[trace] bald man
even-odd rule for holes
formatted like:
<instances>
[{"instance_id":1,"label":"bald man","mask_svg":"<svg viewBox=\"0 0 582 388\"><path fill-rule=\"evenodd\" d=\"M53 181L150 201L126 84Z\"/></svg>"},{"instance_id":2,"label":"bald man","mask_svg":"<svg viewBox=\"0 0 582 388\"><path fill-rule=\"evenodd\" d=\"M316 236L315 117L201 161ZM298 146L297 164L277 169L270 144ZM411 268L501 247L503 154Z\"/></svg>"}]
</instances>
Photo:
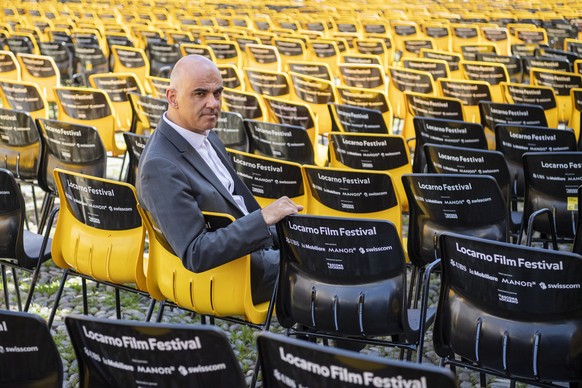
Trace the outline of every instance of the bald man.
<instances>
[{"instance_id":1,"label":"bald man","mask_svg":"<svg viewBox=\"0 0 582 388\"><path fill-rule=\"evenodd\" d=\"M296 213L302 209L288 198L283 197L262 209L232 167L224 146L212 130L216 125L220 114L223 85L220 73L214 63L202 56L190 55L179 60L172 71L166 95L169 106L149 140L140 159L136 186L141 206L151 214L153 222L161 231L176 255L181 258L186 268L195 272L201 272L231 261L251 252L251 286L254 302L259 303L270 299L278 269L279 251L270 248L274 245L272 226L287 215ZM202 211L210 211L230 214L236 219L231 225L213 232L207 231Z\"/></svg>"}]
</instances>

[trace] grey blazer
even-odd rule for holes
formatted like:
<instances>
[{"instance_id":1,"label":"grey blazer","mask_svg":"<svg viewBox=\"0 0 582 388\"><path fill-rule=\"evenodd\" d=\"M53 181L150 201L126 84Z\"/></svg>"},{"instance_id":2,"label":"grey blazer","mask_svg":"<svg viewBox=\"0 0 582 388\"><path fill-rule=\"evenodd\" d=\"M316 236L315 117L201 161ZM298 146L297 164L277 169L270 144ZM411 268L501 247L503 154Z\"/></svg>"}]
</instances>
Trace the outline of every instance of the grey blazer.
<instances>
[{"instance_id":1,"label":"grey blazer","mask_svg":"<svg viewBox=\"0 0 582 388\"><path fill-rule=\"evenodd\" d=\"M160 229L177 256L181 257L186 267L195 272L201 272L228 262L244 255L273 245L273 238L262 216L259 205L232 167L230 159L218 137L211 130L208 139L233 178L235 187L235 194L243 196L249 215L244 215L226 189L195 149L162 118L159 124L148 141L140 159L136 184L140 205L151 214L154 224ZM202 211L211 211L231 214L236 220L231 225L213 232L207 231Z\"/></svg>"}]
</instances>

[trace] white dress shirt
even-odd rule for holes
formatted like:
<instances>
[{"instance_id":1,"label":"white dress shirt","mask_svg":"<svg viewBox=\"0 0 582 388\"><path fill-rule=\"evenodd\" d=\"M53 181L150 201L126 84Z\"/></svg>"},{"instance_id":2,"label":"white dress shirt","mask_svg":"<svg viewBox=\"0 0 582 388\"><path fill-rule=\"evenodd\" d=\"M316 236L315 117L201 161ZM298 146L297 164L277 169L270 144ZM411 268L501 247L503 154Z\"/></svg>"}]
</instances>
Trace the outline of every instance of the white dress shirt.
<instances>
[{"instance_id":1,"label":"white dress shirt","mask_svg":"<svg viewBox=\"0 0 582 388\"><path fill-rule=\"evenodd\" d=\"M230 194L241 210L246 215L248 212L242 196L234 194L234 182L232 177L222 162L214 149L208 140L207 136L210 130L206 131L203 135L183 128L172 122L166 117L166 112L163 115L164 120L182 136L199 154L221 182Z\"/></svg>"}]
</instances>

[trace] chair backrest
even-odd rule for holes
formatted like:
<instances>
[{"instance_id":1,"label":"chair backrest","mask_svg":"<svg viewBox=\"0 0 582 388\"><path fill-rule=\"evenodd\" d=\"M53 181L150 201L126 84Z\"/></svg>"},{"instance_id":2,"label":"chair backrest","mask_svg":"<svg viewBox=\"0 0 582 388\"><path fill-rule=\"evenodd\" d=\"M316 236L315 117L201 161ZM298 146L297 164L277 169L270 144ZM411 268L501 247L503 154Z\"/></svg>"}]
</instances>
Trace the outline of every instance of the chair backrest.
<instances>
[{"instance_id":1,"label":"chair backrest","mask_svg":"<svg viewBox=\"0 0 582 388\"><path fill-rule=\"evenodd\" d=\"M109 97L116 116L116 126L119 130L128 131L131 129L132 119L132 108L128 98L127 93L131 92L140 94L144 94L144 90L141 82L134 72L126 72L124 73L119 72L115 73L110 73L90 74L89 81L91 87L105 91Z\"/></svg>"},{"instance_id":2,"label":"chair backrest","mask_svg":"<svg viewBox=\"0 0 582 388\"><path fill-rule=\"evenodd\" d=\"M270 96L285 98L289 98L291 91L291 83L287 73L280 71L275 71L253 68L246 68L245 70L246 78L245 76L246 84L245 90L253 91L259 95Z\"/></svg>"},{"instance_id":3,"label":"chair backrest","mask_svg":"<svg viewBox=\"0 0 582 388\"><path fill-rule=\"evenodd\" d=\"M398 193L394 183L394 179L388 172L367 170L361 170L303 165L302 170L306 195L305 213L314 215L337 216L389 220L396 226L399 232L402 224L402 210Z\"/></svg>"},{"instance_id":4,"label":"chair backrest","mask_svg":"<svg viewBox=\"0 0 582 388\"><path fill-rule=\"evenodd\" d=\"M129 158L127 165L127 172L126 176L125 181L135 186L137 178L137 174L139 161L142 153L148 140L149 136L136 134L131 132L124 132L123 134L124 140L126 144L127 149L127 153Z\"/></svg>"},{"instance_id":5,"label":"chair backrest","mask_svg":"<svg viewBox=\"0 0 582 388\"><path fill-rule=\"evenodd\" d=\"M505 157L502 153L498 151L470 148L428 143L430 144L424 144L423 149L427 161L428 173L453 174L467 174L490 175L494 177L502 193L507 204L509 204L513 190L513 181L509 171Z\"/></svg>"},{"instance_id":6,"label":"chair backrest","mask_svg":"<svg viewBox=\"0 0 582 388\"><path fill-rule=\"evenodd\" d=\"M330 167L347 168L365 170L388 171L393 178L393 183L396 188L403 211L408 211L408 204L402 184L401 175L412 173L412 166L408 147L402 137L398 135L359 133L329 133Z\"/></svg>"},{"instance_id":7,"label":"chair backrest","mask_svg":"<svg viewBox=\"0 0 582 388\"><path fill-rule=\"evenodd\" d=\"M449 78L450 74L449 67L448 63L444 60L440 59L418 58L402 58L402 65L406 68L422 71L428 71L432 75L434 80L436 81L441 78Z\"/></svg>"},{"instance_id":8,"label":"chair backrest","mask_svg":"<svg viewBox=\"0 0 582 388\"><path fill-rule=\"evenodd\" d=\"M0 166L9 170L19 179L28 180L32 180L36 178L40 158L41 146L38 130L35 123L29 114L25 112L10 109L0 108Z\"/></svg>"},{"instance_id":9,"label":"chair backrest","mask_svg":"<svg viewBox=\"0 0 582 388\"><path fill-rule=\"evenodd\" d=\"M304 341L272 333L264 332L257 337L258 358L261 364L262 380L264 388L279 387L284 376L297 384L323 387L328 386L332 383L362 385L373 384L373 381L394 383L403 386L423 386L429 388L453 388L457 387L453 373L445 369L429 365L423 365L360 354L331 347L324 347ZM312 369L301 368L302 365L311 365Z\"/></svg>"},{"instance_id":10,"label":"chair backrest","mask_svg":"<svg viewBox=\"0 0 582 388\"><path fill-rule=\"evenodd\" d=\"M146 86L146 76L150 75L150 65L149 60L143 49L126 46L113 45L111 49L113 60L113 64L112 71L115 73L134 73L135 75L140 81L142 85Z\"/></svg>"},{"instance_id":11,"label":"chair backrest","mask_svg":"<svg viewBox=\"0 0 582 388\"><path fill-rule=\"evenodd\" d=\"M414 117L420 116L430 118L437 118L456 121L464 121L463 102L457 98L436 96L412 92L404 92L406 112L405 113L405 120L402 133L405 139L414 138Z\"/></svg>"},{"instance_id":12,"label":"chair backrest","mask_svg":"<svg viewBox=\"0 0 582 388\"><path fill-rule=\"evenodd\" d=\"M247 62L247 66L253 68L275 71L282 71L282 63L277 49L275 46L264 44L258 44L250 43L245 45L245 50Z\"/></svg>"},{"instance_id":13,"label":"chair backrest","mask_svg":"<svg viewBox=\"0 0 582 388\"><path fill-rule=\"evenodd\" d=\"M409 91L430 95L436 95L436 89L434 81L431 73L423 71L409 69L392 66L388 68L388 77L391 79L388 87L388 96L391 104L394 110L394 115L403 119L406 115L406 105L404 92Z\"/></svg>"},{"instance_id":14,"label":"chair backrest","mask_svg":"<svg viewBox=\"0 0 582 388\"><path fill-rule=\"evenodd\" d=\"M239 113L245 119L266 121L268 116L264 102L257 93L233 89L225 88L222 93L223 101L223 107L226 111Z\"/></svg>"},{"instance_id":15,"label":"chair backrest","mask_svg":"<svg viewBox=\"0 0 582 388\"><path fill-rule=\"evenodd\" d=\"M371 64L363 64L341 63L338 65L340 77L339 78L341 83L346 86L370 89L377 89L386 92L387 90L387 82L384 69L381 65Z\"/></svg>"},{"instance_id":16,"label":"chair backrest","mask_svg":"<svg viewBox=\"0 0 582 388\"><path fill-rule=\"evenodd\" d=\"M223 86L227 88L233 89L244 90L245 86L244 78L240 69L233 64L217 64L217 68L219 69L223 82Z\"/></svg>"},{"instance_id":17,"label":"chair backrest","mask_svg":"<svg viewBox=\"0 0 582 388\"><path fill-rule=\"evenodd\" d=\"M509 75L504 64L493 62L486 62L462 60L459 65L464 78L469 80L484 81L488 82L491 86L493 102L502 103L504 100L500 85L501 82L509 82Z\"/></svg>"},{"instance_id":18,"label":"chair backrest","mask_svg":"<svg viewBox=\"0 0 582 388\"><path fill-rule=\"evenodd\" d=\"M559 117L560 122L568 124L569 119L571 115L572 106L570 96L570 90L573 88L582 88L582 75L570 72L558 71L533 68L530 71L530 83L534 85L540 85L552 87L554 89L558 103Z\"/></svg>"},{"instance_id":19,"label":"chair backrest","mask_svg":"<svg viewBox=\"0 0 582 388\"><path fill-rule=\"evenodd\" d=\"M466 121L481 123L478 101L492 101L492 93L489 83L485 81L461 80L446 78L442 78L437 81L437 85L440 95L451 98L456 98L462 101L463 105L462 108Z\"/></svg>"},{"instance_id":20,"label":"chair backrest","mask_svg":"<svg viewBox=\"0 0 582 388\"><path fill-rule=\"evenodd\" d=\"M239 150L247 153L250 149L250 140L244 124L244 118L239 113L233 112L222 111L215 127L213 130L218 136L222 142L227 148Z\"/></svg>"},{"instance_id":21,"label":"chair backrest","mask_svg":"<svg viewBox=\"0 0 582 388\"><path fill-rule=\"evenodd\" d=\"M481 149L488 149L488 144L487 139L483 128L481 124L461 121L455 121L444 119L421 117L416 116L413 120L414 130L415 128L416 150L414 153L413 168L413 172L425 172L426 164L425 156L421 149L425 143L431 143Z\"/></svg>"},{"instance_id":22,"label":"chair backrest","mask_svg":"<svg viewBox=\"0 0 582 388\"><path fill-rule=\"evenodd\" d=\"M573 238L576 233L576 218L578 210L577 201L578 188L582 183L582 176L580 172L582 168L582 153L577 151L563 152L549 151L551 152L528 152L523 154L525 194L524 203L524 222L535 211L545 208L549 209L552 213L558 236ZM533 224L534 230L549 234L550 226L547 220L543 217L538 217Z\"/></svg>"},{"instance_id":23,"label":"chair backrest","mask_svg":"<svg viewBox=\"0 0 582 388\"><path fill-rule=\"evenodd\" d=\"M499 241L507 241L508 235L508 215L506 203L497 183L493 177L482 175L452 174L422 174L418 173L403 176L403 182L409 204L408 253L411 262L415 265L421 267L431 262L437 258L437 236L446 231L477 236Z\"/></svg>"},{"instance_id":24,"label":"chair backrest","mask_svg":"<svg viewBox=\"0 0 582 388\"><path fill-rule=\"evenodd\" d=\"M149 87L151 95L156 98L162 99L166 99L166 90L168 89L170 81L169 78L148 75L146 77L146 81L144 85L147 91L148 86Z\"/></svg>"},{"instance_id":25,"label":"chair backrest","mask_svg":"<svg viewBox=\"0 0 582 388\"><path fill-rule=\"evenodd\" d=\"M213 325L193 325L140 322L123 320L116 320L77 315L67 315L64 321L73 345L79 366L81 385L95 387L125 387L139 384L188 387L226 386L241 388L247 386L239 363L224 332Z\"/></svg>"},{"instance_id":26,"label":"chair backrest","mask_svg":"<svg viewBox=\"0 0 582 388\"><path fill-rule=\"evenodd\" d=\"M42 91L47 101L54 102L54 97L53 88L61 85L61 77L59 69L55 61L52 57L46 55L22 54L17 55L22 71L21 79L24 81L36 83Z\"/></svg>"},{"instance_id":27,"label":"chair backrest","mask_svg":"<svg viewBox=\"0 0 582 388\"><path fill-rule=\"evenodd\" d=\"M304 206L305 202L305 196L303 179L301 171L301 165L297 163L270 158L230 149L228 151L231 158L234 169L249 189L261 207L265 207L279 198L283 196L288 196L296 203Z\"/></svg>"},{"instance_id":28,"label":"chair backrest","mask_svg":"<svg viewBox=\"0 0 582 388\"><path fill-rule=\"evenodd\" d=\"M1 78L13 80L17 81L21 80L21 70L20 65L14 53L10 51L0 50L0 74Z\"/></svg>"},{"instance_id":29,"label":"chair backrest","mask_svg":"<svg viewBox=\"0 0 582 388\"><path fill-rule=\"evenodd\" d=\"M474 237L444 233L440 238L440 255L442 259L442 276L440 296L434 330L434 343L437 354L443 357L460 357L510 377L527 378L538 381L578 381L582 378L581 355L572 348L572 340L582 335L582 300L580 296L582 257L574 254L485 240Z\"/></svg>"},{"instance_id":30,"label":"chair backrest","mask_svg":"<svg viewBox=\"0 0 582 388\"><path fill-rule=\"evenodd\" d=\"M397 227L391 221L305 215L294 215L281 220L277 225L281 255L280 270L276 301L276 312L279 323L286 328L298 324L317 329L345 335L368 336L406 333L408 329L406 299L405 257Z\"/></svg>"},{"instance_id":31,"label":"chair backrest","mask_svg":"<svg viewBox=\"0 0 582 388\"><path fill-rule=\"evenodd\" d=\"M504 154L513 183L513 193L519 197L523 196L525 186L524 185L523 164L522 155L526 152L532 152L539 151L546 152L575 151L577 148L574 133L571 131L530 126L499 124L495 126L496 145L496 149Z\"/></svg>"},{"instance_id":32,"label":"chair backrest","mask_svg":"<svg viewBox=\"0 0 582 388\"><path fill-rule=\"evenodd\" d=\"M217 317L234 316L242 316L247 321L258 324L265 321L269 304L267 301L256 306L252 301L250 271L250 255L243 256L235 260L203 272L195 273L185 268L181 259L175 255L159 228L153 224L150 216L143 208L139 207L140 213L148 231L149 241L149 256L147 270L147 289L152 298L159 300L168 300L183 308L205 315L212 315ZM231 215L216 213L204 213L206 230L211 232L227 226L234 220Z\"/></svg>"},{"instance_id":33,"label":"chair backrest","mask_svg":"<svg viewBox=\"0 0 582 388\"><path fill-rule=\"evenodd\" d=\"M48 118L49 109L47 101L42 91L36 83L32 82L18 81L6 79L0 79L0 96L2 100L2 104L4 108L28 112L33 119L40 118Z\"/></svg>"},{"instance_id":34,"label":"chair backrest","mask_svg":"<svg viewBox=\"0 0 582 388\"><path fill-rule=\"evenodd\" d=\"M56 193L53 170L58 168L99 177L105 177L107 162L107 154L98 132L94 127L48 119L37 119L38 126L42 143L42 152L39 165L37 181L39 185L45 192Z\"/></svg>"},{"instance_id":35,"label":"chair backrest","mask_svg":"<svg viewBox=\"0 0 582 388\"><path fill-rule=\"evenodd\" d=\"M387 130L387 133L392 133L394 116L394 113L386 92L378 89L371 89L343 86L336 86L337 96L338 103L345 106L350 105L356 109L356 107L367 109L372 109L377 110L382 114L382 118L384 122L384 126ZM369 123L372 128L375 123ZM334 112L330 111L330 115L334 115ZM335 125L332 120L332 127ZM333 117L330 119L335 120Z\"/></svg>"},{"instance_id":36,"label":"chair backrest","mask_svg":"<svg viewBox=\"0 0 582 388\"><path fill-rule=\"evenodd\" d=\"M171 44L161 40L160 41L150 40L145 49L146 54L150 61L150 69L151 75L158 76L166 75L165 73L169 74L169 71L182 56L179 45L178 43Z\"/></svg>"},{"instance_id":37,"label":"chair backrest","mask_svg":"<svg viewBox=\"0 0 582 388\"><path fill-rule=\"evenodd\" d=\"M81 385L95 387L123 387L135 385L137 380L141 384L165 386L196 387L213 386L246 387L245 380L239 363L224 332L215 326L154 323L97 318L72 314L65 317L65 324L73 345L79 366Z\"/></svg>"},{"instance_id":38,"label":"chair backrest","mask_svg":"<svg viewBox=\"0 0 582 388\"><path fill-rule=\"evenodd\" d=\"M422 49L420 53L420 58L434 59L438 60L442 60L446 61L449 67L450 75L451 78L459 79L463 79L459 66L459 64L462 59L461 54L448 51L433 50L427 49Z\"/></svg>"},{"instance_id":39,"label":"chair backrest","mask_svg":"<svg viewBox=\"0 0 582 388\"><path fill-rule=\"evenodd\" d=\"M303 61L291 60L288 63L289 72L292 72L312 77L319 78L329 81L333 81L334 77L331 72L330 66L324 62Z\"/></svg>"},{"instance_id":40,"label":"chair backrest","mask_svg":"<svg viewBox=\"0 0 582 388\"><path fill-rule=\"evenodd\" d=\"M523 77L525 74L523 70L523 64L521 58L515 55L503 55L492 53L478 53L476 55L477 61L484 62L494 62L504 64L508 74L510 82L518 83L523 81Z\"/></svg>"},{"instance_id":41,"label":"chair backrest","mask_svg":"<svg viewBox=\"0 0 582 388\"><path fill-rule=\"evenodd\" d=\"M318 121L318 125L320 133L326 133L331 131L331 121L327 106L328 103L336 102L337 99L334 87L333 82L322 79L291 72L290 75L292 82L292 99L309 104L316 115Z\"/></svg>"},{"instance_id":42,"label":"chair backrest","mask_svg":"<svg viewBox=\"0 0 582 388\"><path fill-rule=\"evenodd\" d=\"M68 43L63 41L55 41L39 42L39 47L41 55L49 56L53 59L60 73L61 82L71 82L74 71L74 62L75 58L72 43Z\"/></svg>"},{"instance_id":43,"label":"chair backrest","mask_svg":"<svg viewBox=\"0 0 582 388\"><path fill-rule=\"evenodd\" d=\"M79 87L66 87L63 86L54 88L58 111L57 116L59 120L77 124L93 126L97 128L107 151L112 153L113 156L119 156L126 151L116 142L115 135L117 124L114 110L110 99L106 92L99 89Z\"/></svg>"},{"instance_id":44,"label":"chair backrest","mask_svg":"<svg viewBox=\"0 0 582 388\"><path fill-rule=\"evenodd\" d=\"M23 233L26 216L25 212L26 208L25 201L20 188L13 174L8 169L0 168L0 257L4 259L19 259L19 265L29 269L34 266L25 260L25 255L22 254L24 248L23 243Z\"/></svg>"},{"instance_id":45,"label":"chair backrest","mask_svg":"<svg viewBox=\"0 0 582 388\"><path fill-rule=\"evenodd\" d=\"M251 150L263 156L272 157L302 164L314 164L314 148L308 133L303 127L285 124L277 124L253 120L245 120L245 124L251 141Z\"/></svg>"},{"instance_id":46,"label":"chair backrest","mask_svg":"<svg viewBox=\"0 0 582 388\"><path fill-rule=\"evenodd\" d=\"M548 127L544 110L540 105L520 104L499 103L487 101L479 102L480 109L481 123L486 130L494 131L496 125L501 124L522 125Z\"/></svg>"},{"instance_id":47,"label":"chair backrest","mask_svg":"<svg viewBox=\"0 0 582 388\"><path fill-rule=\"evenodd\" d=\"M41 386L49 388L61 388L63 384L63 367L60 354L51 333L44 320L37 315L21 312L1 310L0 315L0 322L3 329L0 333L0 341L3 350L0 354L0 385L10 387L32 388Z\"/></svg>"},{"instance_id":48,"label":"chair backrest","mask_svg":"<svg viewBox=\"0 0 582 388\"><path fill-rule=\"evenodd\" d=\"M547 86L523 84L521 83L503 83L502 87L507 102L513 104L524 104L539 105L543 108L546 118L547 123L550 128L558 128L559 121L558 116L559 113L557 103L556 96L553 88Z\"/></svg>"},{"instance_id":49,"label":"chair backrest","mask_svg":"<svg viewBox=\"0 0 582 388\"><path fill-rule=\"evenodd\" d=\"M133 283L137 289L145 291L146 287L143 258L145 235L146 230L137 209L137 195L134 187L126 183L67 171L58 168L53 171L61 206L51 249L53 263L64 269L73 269L77 272L90 276L94 279L117 284Z\"/></svg>"},{"instance_id":50,"label":"chair backrest","mask_svg":"<svg viewBox=\"0 0 582 388\"><path fill-rule=\"evenodd\" d=\"M352 105L329 103L328 106L330 112L330 116L332 120L332 131L348 132L353 133L364 133L389 134L390 132L385 122L381 111L374 109L369 109ZM342 94L340 90L339 94Z\"/></svg>"},{"instance_id":51,"label":"chair backrest","mask_svg":"<svg viewBox=\"0 0 582 388\"><path fill-rule=\"evenodd\" d=\"M155 129L163 114L168 108L168 102L164 99L160 99L137 93L131 92L126 94L130 103L132 111L132 120L130 130L132 133L141 134L149 134Z\"/></svg>"}]
</instances>

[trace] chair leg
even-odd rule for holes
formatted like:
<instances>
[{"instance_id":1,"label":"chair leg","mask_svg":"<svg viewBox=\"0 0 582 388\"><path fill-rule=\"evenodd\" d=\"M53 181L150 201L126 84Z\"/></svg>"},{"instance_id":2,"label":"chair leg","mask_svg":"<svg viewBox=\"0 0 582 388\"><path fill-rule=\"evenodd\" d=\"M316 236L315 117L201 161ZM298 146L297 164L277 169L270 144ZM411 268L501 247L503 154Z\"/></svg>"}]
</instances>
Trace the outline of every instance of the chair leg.
<instances>
[{"instance_id":1,"label":"chair leg","mask_svg":"<svg viewBox=\"0 0 582 388\"><path fill-rule=\"evenodd\" d=\"M155 299L151 299L150 305L147 312L145 322L149 322L151 319L152 318L156 303L156 301Z\"/></svg>"},{"instance_id":2,"label":"chair leg","mask_svg":"<svg viewBox=\"0 0 582 388\"><path fill-rule=\"evenodd\" d=\"M484 373L479 373L480 381L480 386L483 388L487 387L486 378L486 374Z\"/></svg>"},{"instance_id":3,"label":"chair leg","mask_svg":"<svg viewBox=\"0 0 582 388\"><path fill-rule=\"evenodd\" d=\"M55 301L52 309L47 323L49 328L49 330L52 326L53 321L56 314L64 288L64 286L68 276L68 270L64 270L63 273L59 287L59 288L55 296Z\"/></svg>"},{"instance_id":4,"label":"chair leg","mask_svg":"<svg viewBox=\"0 0 582 388\"><path fill-rule=\"evenodd\" d=\"M162 301L162 304L161 302L160 306L156 320L157 323L161 322L163 316L163 312L166 304L166 301Z\"/></svg>"},{"instance_id":5,"label":"chair leg","mask_svg":"<svg viewBox=\"0 0 582 388\"><path fill-rule=\"evenodd\" d=\"M88 307L87 288L86 279L84 278L82 278L82 287L83 307L83 313L84 315L88 315Z\"/></svg>"},{"instance_id":6,"label":"chair leg","mask_svg":"<svg viewBox=\"0 0 582 388\"><path fill-rule=\"evenodd\" d=\"M6 275L6 269L5 265L1 265L2 280L5 303L6 310L10 310L10 304L9 300L8 287Z\"/></svg>"},{"instance_id":7,"label":"chair leg","mask_svg":"<svg viewBox=\"0 0 582 388\"><path fill-rule=\"evenodd\" d=\"M17 275L16 270L13 266L11 269L15 288L16 297L17 299L18 311L23 311L22 308L22 303L20 291L19 287L19 283Z\"/></svg>"},{"instance_id":8,"label":"chair leg","mask_svg":"<svg viewBox=\"0 0 582 388\"><path fill-rule=\"evenodd\" d=\"M116 310L116 317L117 319L121 319L121 307L120 294L120 290L117 288L115 288L115 292Z\"/></svg>"}]
</instances>

